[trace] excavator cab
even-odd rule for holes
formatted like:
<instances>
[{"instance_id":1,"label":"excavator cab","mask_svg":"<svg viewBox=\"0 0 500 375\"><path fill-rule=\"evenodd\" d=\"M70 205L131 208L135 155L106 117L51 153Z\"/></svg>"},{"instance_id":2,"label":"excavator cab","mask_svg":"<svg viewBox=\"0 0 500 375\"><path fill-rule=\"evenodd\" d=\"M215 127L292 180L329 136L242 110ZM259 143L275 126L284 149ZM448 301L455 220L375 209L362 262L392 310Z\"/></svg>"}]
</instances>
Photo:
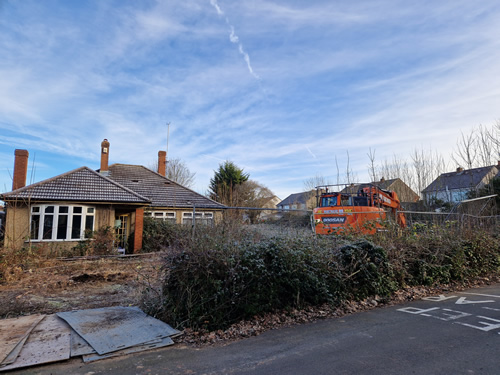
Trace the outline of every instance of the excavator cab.
<instances>
[{"instance_id":1,"label":"excavator cab","mask_svg":"<svg viewBox=\"0 0 500 375\"><path fill-rule=\"evenodd\" d=\"M362 184L357 186L352 185L327 185L317 187L317 207L313 211L314 232L318 234L327 234L348 231L360 232L366 234L372 234L384 228L382 223L386 218L386 210L392 211L399 225L404 227L406 223L401 208L399 200L395 192L383 190L376 186L371 184ZM337 192L330 192L331 187L337 187Z\"/></svg>"}]
</instances>

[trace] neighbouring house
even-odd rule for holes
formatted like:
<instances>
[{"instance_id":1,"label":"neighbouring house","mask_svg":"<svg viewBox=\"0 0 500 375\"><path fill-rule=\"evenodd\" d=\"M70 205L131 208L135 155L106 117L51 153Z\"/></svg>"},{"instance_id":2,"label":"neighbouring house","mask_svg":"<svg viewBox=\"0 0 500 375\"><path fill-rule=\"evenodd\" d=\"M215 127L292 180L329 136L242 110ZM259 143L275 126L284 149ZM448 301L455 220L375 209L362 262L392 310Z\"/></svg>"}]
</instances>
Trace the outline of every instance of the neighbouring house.
<instances>
[{"instance_id":1,"label":"neighbouring house","mask_svg":"<svg viewBox=\"0 0 500 375\"><path fill-rule=\"evenodd\" d=\"M292 194L277 204L277 207L281 210L311 210L316 207L316 191L314 190L304 192Z\"/></svg>"},{"instance_id":2,"label":"neighbouring house","mask_svg":"<svg viewBox=\"0 0 500 375\"><path fill-rule=\"evenodd\" d=\"M194 216L196 223L210 223L222 216L222 211L225 206L180 185L166 178L166 152L159 151L158 173L138 165L114 164L108 167L109 149L110 143L105 139L101 144L101 165L98 171L83 167L31 185L26 186L28 160L29 154L27 150L16 150L12 191L0 195L0 199L6 202L5 246L21 248L28 243L53 243L65 249L72 248L85 239L89 231L93 231L103 227L111 227L115 229L117 236L116 246L124 248L130 243L129 252L137 251L142 247L143 219L144 215L181 224L191 224Z\"/></svg>"},{"instance_id":3,"label":"neighbouring house","mask_svg":"<svg viewBox=\"0 0 500 375\"><path fill-rule=\"evenodd\" d=\"M421 197L415 192L405 183L399 178L391 179L387 179L382 178L378 181L370 182L371 185L375 185L384 190L393 191L397 194L399 199L402 204L407 203L413 203L417 202ZM353 184L350 186L345 188L343 191L348 191L352 193L355 193L361 188L367 187L369 184Z\"/></svg>"},{"instance_id":4,"label":"neighbouring house","mask_svg":"<svg viewBox=\"0 0 500 375\"><path fill-rule=\"evenodd\" d=\"M459 167L455 172L443 173L422 191L424 201L428 203L439 201L454 203L467 199L469 192L476 192L484 186L489 183L492 178L500 174L500 160L497 165L465 170Z\"/></svg>"},{"instance_id":5,"label":"neighbouring house","mask_svg":"<svg viewBox=\"0 0 500 375\"><path fill-rule=\"evenodd\" d=\"M276 210L277 205L281 202L280 198L276 196L274 196L270 198L262 205L262 208L268 209L270 210L262 210L259 215L259 219L262 220L267 220L272 218L276 218L277 212L272 210Z\"/></svg>"}]
</instances>

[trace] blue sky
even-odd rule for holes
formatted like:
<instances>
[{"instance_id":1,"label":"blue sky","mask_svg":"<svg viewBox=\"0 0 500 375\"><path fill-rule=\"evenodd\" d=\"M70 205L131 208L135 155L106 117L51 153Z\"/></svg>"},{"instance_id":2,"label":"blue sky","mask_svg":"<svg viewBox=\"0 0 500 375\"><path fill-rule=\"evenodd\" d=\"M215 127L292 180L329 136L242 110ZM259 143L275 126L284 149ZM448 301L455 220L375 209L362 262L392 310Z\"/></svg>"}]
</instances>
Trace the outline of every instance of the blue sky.
<instances>
[{"instance_id":1,"label":"blue sky","mask_svg":"<svg viewBox=\"0 0 500 375\"><path fill-rule=\"evenodd\" d=\"M204 194L215 169L225 160L231 160L281 198L303 189L304 181L318 174L334 180L337 173L336 160L342 171L348 162L360 181L368 180L368 149L376 150L377 161L395 157L406 159L414 148L430 149L448 158L460 134L480 124L490 125L500 117L500 4L497 0L469 1L417 1L247 0L134 1L0 0L0 191L10 191L15 148L30 150L29 182L40 181L82 166L99 169L100 143L106 137L110 142L110 163L153 165L159 149L167 149L167 122L170 126L168 157L182 159L196 176L195 190Z\"/></svg>"}]
</instances>

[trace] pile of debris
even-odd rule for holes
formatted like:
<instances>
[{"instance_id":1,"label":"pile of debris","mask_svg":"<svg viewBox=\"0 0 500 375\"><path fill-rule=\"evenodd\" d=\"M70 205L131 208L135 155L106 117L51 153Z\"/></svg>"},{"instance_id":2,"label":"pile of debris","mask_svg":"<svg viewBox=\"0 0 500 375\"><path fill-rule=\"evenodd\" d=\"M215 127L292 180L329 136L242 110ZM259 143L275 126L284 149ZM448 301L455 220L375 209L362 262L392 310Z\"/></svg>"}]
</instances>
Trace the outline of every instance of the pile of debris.
<instances>
[{"instance_id":1,"label":"pile of debris","mask_svg":"<svg viewBox=\"0 0 500 375\"><path fill-rule=\"evenodd\" d=\"M74 357L81 357L86 362L168 346L173 344L172 338L182 333L163 322L149 316L136 307L112 307L64 312L51 315L34 315L11 319L0 320L0 372L6 370L65 360Z\"/></svg>"}]
</instances>

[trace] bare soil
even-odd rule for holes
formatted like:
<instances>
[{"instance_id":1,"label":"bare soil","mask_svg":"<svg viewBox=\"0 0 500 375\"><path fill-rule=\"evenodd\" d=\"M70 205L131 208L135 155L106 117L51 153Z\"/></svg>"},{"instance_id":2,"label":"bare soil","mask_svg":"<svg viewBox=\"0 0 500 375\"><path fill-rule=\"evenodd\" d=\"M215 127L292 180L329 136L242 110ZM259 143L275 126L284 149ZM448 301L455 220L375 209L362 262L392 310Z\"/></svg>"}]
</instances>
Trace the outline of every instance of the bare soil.
<instances>
[{"instance_id":1,"label":"bare soil","mask_svg":"<svg viewBox=\"0 0 500 375\"><path fill-rule=\"evenodd\" d=\"M138 305L142 288L157 278L160 267L161 254L148 254L143 256L133 257L99 258L67 260L52 260L39 267L23 270L13 268L0 286L0 318L7 318L38 313L50 314L55 312L121 305L121 306Z\"/></svg>"}]
</instances>

